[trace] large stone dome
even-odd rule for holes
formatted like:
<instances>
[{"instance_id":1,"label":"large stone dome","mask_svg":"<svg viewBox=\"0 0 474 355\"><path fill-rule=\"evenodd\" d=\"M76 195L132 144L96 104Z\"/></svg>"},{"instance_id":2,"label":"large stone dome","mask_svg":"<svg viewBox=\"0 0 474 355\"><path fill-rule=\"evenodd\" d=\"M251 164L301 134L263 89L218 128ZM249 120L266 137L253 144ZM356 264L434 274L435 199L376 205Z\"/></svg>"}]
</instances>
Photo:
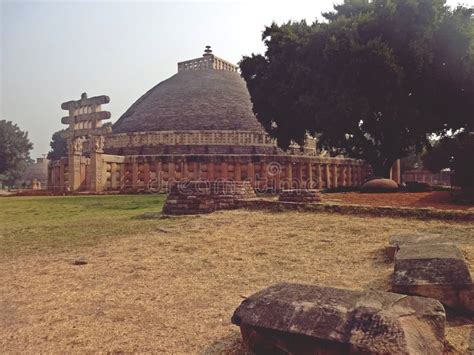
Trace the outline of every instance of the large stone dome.
<instances>
[{"instance_id":1,"label":"large stone dome","mask_svg":"<svg viewBox=\"0 0 474 355\"><path fill-rule=\"evenodd\" d=\"M264 132L252 111L252 107L248 91L244 82L236 71L210 69L204 68L199 70L182 70L168 79L155 86L135 102L119 119L113 126L113 133L120 133L162 131L200 131L205 130L232 131L253 131Z\"/></svg>"}]
</instances>

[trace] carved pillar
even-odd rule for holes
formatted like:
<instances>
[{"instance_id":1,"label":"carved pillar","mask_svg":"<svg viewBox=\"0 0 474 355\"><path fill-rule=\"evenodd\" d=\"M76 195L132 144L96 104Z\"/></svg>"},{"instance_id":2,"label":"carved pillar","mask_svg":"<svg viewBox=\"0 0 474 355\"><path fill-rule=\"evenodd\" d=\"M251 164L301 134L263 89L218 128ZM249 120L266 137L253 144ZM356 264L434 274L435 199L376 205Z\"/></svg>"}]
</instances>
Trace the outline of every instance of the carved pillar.
<instances>
[{"instance_id":1,"label":"carved pillar","mask_svg":"<svg viewBox=\"0 0 474 355\"><path fill-rule=\"evenodd\" d=\"M106 185L106 164L103 160L104 136L97 136L91 138L90 142L92 151L90 159L90 187L91 191L98 192L103 191Z\"/></svg>"},{"instance_id":2,"label":"carved pillar","mask_svg":"<svg viewBox=\"0 0 474 355\"><path fill-rule=\"evenodd\" d=\"M308 181L306 186L310 189L314 188L313 177L312 164L310 160L307 164L308 170Z\"/></svg>"},{"instance_id":3,"label":"carved pillar","mask_svg":"<svg viewBox=\"0 0 474 355\"><path fill-rule=\"evenodd\" d=\"M290 162L287 163L286 172L286 178L288 182L288 186L285 188L290 189L291 189L293 184L292 183L293 178L292 169L292 163Z\"/></svg>"},{"instance_id":4,"label":"carved pillar","mask_svg":"<svg viewBox=\"0 0 474 355\"><path fill-rule=\"evenodd\" d=\"M150 181L150 168L149 163L145 162L143 165L143 169L144 183L145 188L148 189Z\"/></svg>"},{"instance_id":5,"label":"carved pillar","mask_svg":"<svg viewBox=\"0 0 474 355\"><path fill-rule=\"evenodd\" d=\"M63 192L65 191L65 171L64 162L61 158L59 165L59 190Z\"/></svg>"},{"instance_id":6,"label":"carved pillar","mask_svg":"<svg viewBox=\"0 0 474 355\"><path fill-rule=\"evenodd\" d=\"M201 168L199 163L195 162L193 164L193 179L195 180L199 180L201 176Z\"/></svg>"},{"instance_id":7,"label":"carved pillar","mask_svg":"<svg viewBox=\"0 0 474 355\"><path fill-rule=\"evenodd\" d=\"M400 159L397 159L392 166L390 172L390 178L396 182L398 184L402 183L401 182L400 165Z\"/></svg>"},{"instance_id":8,"label":"carved pillar","mask_svg":"<svg viewBox=\"0 0 474 355\"><path fill-rule=\"evenodd\" d=\"M322 189L322 182L323 184L322 177L322 173L321 164L319 163L318 162L316 166L317 172L317 187L318 189Z\"/></svg>"},{"instance_id":9,"label":"carved pillar","mask_svg":"<svg viewBox=\"0 0 474 355\"><path fill-rule=\"evenodd\" d=\"M234 166L234 173L235 179L236 181L240 181L242 180L241 171L241 164L240 162L236 162Z\"/></svg>"},{"instance_id":10,"label":"carved pillar","mask_svg":"<svg viewBox=\"0 0 474 355\"><path fill-rule=\"evenodd\" d=\"M213 162L208 162L207 167L208 165L208 174L207 172L208 180L210 181L214 181L215 179L215 167Z\"/></svg>"},{"instance_id":11,"label":"carved pillar","mask_svg":"<svg viewBox=\"0 0 474 355\"><path fill-rule=\"evenodd\" d=\"M338 166L336 162L333 166L333 177L332 175L333 181L333 188L337 188L338 186Z\"/></svg>"},{"instance_id":12,"label":"carved pillar","mask_svg":"<svg viewBox=\"0 0 474 355\"><path fill-rule=\"evenodd\" d=\"M326 185L325 188L327 189L331 188L331 177L330 164L328 163L326 164L325 165L325 180Z\"/></svg>"},{"instance_id":13,"label":"carved pillar","mask_svg":"<svg viewBox=\"0 0 474 355\"><path fill-rule=\"evenodd\" d=\"M221 178L223 179L227 179L228 177L228 166L226 162L221 162Z\"/></svg>"},{"instance_id":14,"label":"carved pillar","mask_svg":"<svg viewBox=\"0 0 474 355\"><path fill-rule=\"evenodd\" d=\"M255 188L255 175L254 166L252 162L249 162L247 166L247 171L248 179L253 187Z\"/></svg>"},{"instance_id":15,"label":"carved pillar","mask_svg":"<svg viewBox=\"0 0 474 355\"><path fill-rule=\"evenodd\" d=\"M80 165L81 157L83 149L83 145L84 139L80 137L69 139L68 148L68 170L69 184L69 188L71 192L78 191L81 185L81 176Z\"/></svg>"},{"instance_id":16,"label":"carved pillar","mask_svg":"<svg viewBox=\"0 0 474 355\"><path fill-rule=\"evenodd\" d=\"M351 164L349 164L347 169L348 173L347 180L348 178L348 186L352 187L353 183L352 172L353 168Z\"/></svg>"}]
</instances>

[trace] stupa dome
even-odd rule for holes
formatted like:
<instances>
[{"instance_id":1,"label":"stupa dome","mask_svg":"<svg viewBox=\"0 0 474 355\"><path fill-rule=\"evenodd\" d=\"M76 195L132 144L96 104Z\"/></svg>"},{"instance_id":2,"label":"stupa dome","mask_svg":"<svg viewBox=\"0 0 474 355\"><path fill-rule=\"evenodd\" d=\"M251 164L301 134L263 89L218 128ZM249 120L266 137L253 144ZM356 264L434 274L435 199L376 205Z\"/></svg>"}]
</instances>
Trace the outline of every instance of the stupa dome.
<instances>
[{"instance_id":1,"label":"stupa dome","mask_svg":"<svg viewBox=\"0 0 474 355\"><path fill-rule=\"evenodd\" d=\"M210 53L206 53L203 57L190 61L178 63L178 73L156 85L135 102L119 119L113 126L113 133L147 132L152 131L200 131L204 130L237 131L254 131L263 132L263 129L253 113L249 94L244 81L237 71L237 67L216 57Z\"/></svg>"}]
</instances>

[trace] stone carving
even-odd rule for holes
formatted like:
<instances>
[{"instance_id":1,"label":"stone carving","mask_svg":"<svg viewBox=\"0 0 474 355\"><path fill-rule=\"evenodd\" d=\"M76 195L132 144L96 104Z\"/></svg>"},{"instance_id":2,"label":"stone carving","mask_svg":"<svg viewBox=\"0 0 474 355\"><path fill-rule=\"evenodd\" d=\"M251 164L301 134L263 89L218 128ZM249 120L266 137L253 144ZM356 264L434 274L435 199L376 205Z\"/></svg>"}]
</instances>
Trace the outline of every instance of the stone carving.
<instances>
[{"instance_id":1,"label":"stone carving","mask_svg":"<svg viewBox=\"0 0 474 355\"><path fill-rule=\"evenodd\" d=\"M395 256L395 262L393 282L393 290L396 292L434 298L446 305L453 308L471 312L474 312L474 287L469 270L463 255L459 249L453 244L448 243L442 244L432 244L420 243L401 246Z\"/></svg>"},{"instance_id":2,"label":"stone carving","mask_svg":"<svg viewBox=\"0 0 474 355\"><path fill-rule=\"evenodd\" d=\"M232 317L232 322L240 327L243 339L253 352L260 354L327 354L366 353L389 354L443 354L444 344L445 312L443 306L437 301L429 298L409 296L386 292L370 291L363 292L311 285L282 283L267 288L249 297L237 308Z\"/></svg>"},{"instance_id":3,"label":"stone carving","mask_svg":"<svg viewBox=\"0 0 474 355\"><path fill-rule=\"evenodd\" d=\"M84 138L80 137L79 137L72 139L68 140L68 153L71 154L77 155L81 155L83 151Z\"/></svg>"},{"instance_id":4,"label":"stone carving","mask_svg":"<svg viewBox=\"0 0 474 355\"><path fill-rule=\"evenodd\" d=\"M102 153L104 152L105 140L103 136L96 136L92 137L93 146L92 148L94 152L98 153Z\"/></svg>"}]
</instances>

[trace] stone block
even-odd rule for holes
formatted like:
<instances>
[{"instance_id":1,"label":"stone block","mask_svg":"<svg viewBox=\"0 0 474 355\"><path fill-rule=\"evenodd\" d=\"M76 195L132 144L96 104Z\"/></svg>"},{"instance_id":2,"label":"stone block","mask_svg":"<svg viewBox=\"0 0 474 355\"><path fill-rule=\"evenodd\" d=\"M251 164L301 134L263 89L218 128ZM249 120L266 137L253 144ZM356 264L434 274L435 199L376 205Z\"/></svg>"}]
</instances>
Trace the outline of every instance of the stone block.
<instances>
[{"instance_id":1,"label":"stone block","mask_svg":"<svg viewBox=\"0 0 474 355\"><path fill-rule=\"evenodd\" d=\"M395 264L393 282L393 291L406 294L417 295L437 299L445 305L453 308L470 312L474 312L474 289L470 273L465 260L460 250L453 244L446 243L442 244L426 244L422 243L402 246L395 255Z\"/></svg>"},{"instance_id":2,"label":"stone block","mask_svg":"<svg viewBox=\"0 0 474 355\"><path fill-rule=\"evenodd\" d=\"M240 327L243 339L250 349L257 354L340 354L345 353L412 354L443 354L444 344L445 312L440 302L429 298L402 295L388 292L372 291L356 291L311 285L283 283L274 285L255 294L244 300L232 315L232 322Z\"/></svg>"},{"instance_id":3,"label":"stone block","mask_svg":"<svg viewBox=\"0 0 474 355\"><path fill-rule=\"evenodd\" d=\"M388 246L386 249L386 253L389 259L394 261L395 253L399 250L401 246L407 245L426 244L441 244L446 243L446 237L440 234L430 233L398 233L400 234L395 234L390 237Z\"/></svg>"}]
</instances>

